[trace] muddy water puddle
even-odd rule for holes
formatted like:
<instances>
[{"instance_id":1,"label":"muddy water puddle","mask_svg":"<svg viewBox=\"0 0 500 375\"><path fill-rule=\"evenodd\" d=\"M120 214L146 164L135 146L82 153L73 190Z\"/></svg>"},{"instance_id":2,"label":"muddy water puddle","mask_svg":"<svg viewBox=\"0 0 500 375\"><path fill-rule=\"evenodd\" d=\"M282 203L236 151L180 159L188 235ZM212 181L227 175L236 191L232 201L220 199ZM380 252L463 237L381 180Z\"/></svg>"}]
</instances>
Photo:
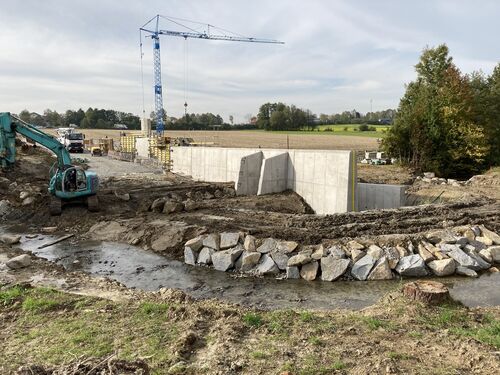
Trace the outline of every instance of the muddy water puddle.
<instances>
[{"instance_id":1,"label":"muddy water puddle","mask_svg":"<svg viewBox=\"0 0 500 375\"><path fill-rule=\"evenodd\" d=\"M303 280L278 280L271 278L240 277L234 273L218 272L208 268L188 266L181 262L130 245L112 242L86 241L75 244L67 241L40 249L40 245L47 243L53 238L49 236L39 236L35 238L23 236L20 246L23 250L30 251L40 257L64 266L69 271L82 271L92 275L114 279L131 288L153 291L163 287L181 289L196 298L216 298L239 304L267 309L281 308L328 309L340 308L351 309L359 309L374 304L385 294L401 287L401 281L356 282L352 281L322 282L307 282ZM477 279L457 278L442 278L438 280L447 284L453 297L468 306L500 306L500 273L485 274Z\"/></svg>"}]
</instances>

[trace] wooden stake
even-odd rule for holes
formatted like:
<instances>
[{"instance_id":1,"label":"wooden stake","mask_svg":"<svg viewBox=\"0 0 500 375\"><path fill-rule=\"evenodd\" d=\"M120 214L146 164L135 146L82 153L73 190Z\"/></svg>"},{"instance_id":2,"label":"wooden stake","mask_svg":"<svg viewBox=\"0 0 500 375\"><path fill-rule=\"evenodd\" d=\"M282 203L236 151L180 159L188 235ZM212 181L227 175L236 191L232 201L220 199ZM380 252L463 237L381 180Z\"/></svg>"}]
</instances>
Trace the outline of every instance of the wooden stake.
<instances>
[{"instance_id":1,"label":"wooden stake","mask_svg":"<svg viewBox=\"0 0 500 375\"><path fill-rule=\"evenodd\" d=\"M70 238L75 236L75 234L71 234L64 236L51 242L44 244L38 247L37 249L42 249L48 247L66 240Z\"/></svg>"}]
</instances>

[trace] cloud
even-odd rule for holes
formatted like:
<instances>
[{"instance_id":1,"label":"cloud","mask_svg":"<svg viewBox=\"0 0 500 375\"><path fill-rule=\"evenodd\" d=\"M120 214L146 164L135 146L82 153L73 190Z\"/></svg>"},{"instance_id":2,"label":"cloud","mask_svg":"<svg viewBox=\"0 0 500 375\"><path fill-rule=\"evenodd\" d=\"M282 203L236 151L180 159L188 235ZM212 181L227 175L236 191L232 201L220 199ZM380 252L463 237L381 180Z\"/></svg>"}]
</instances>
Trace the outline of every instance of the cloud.
<instances>
[{"instance_id":1,"label":"cloud","mask_svg":"<svg viewBox=\"0 0 500 375\"><path fill-rule=\"evenodd\" d=\"M69 108L105 107L141 114L142 110L142 93L138 28L156 13L208 22L245 35L284 40L286 45L274 45L188 40L188 101L190 112L218 112L227 120L230 114L239 122L267 101L284 101L320 113L332 113L354 108L363 112L369 110L371 99L374 109L396 107L407 83L415 77L414 66L422 49L427 45L447 43L458 66L464 72L481 69L488 74L498 62L498 51L494 48L500 28L495 16L500 12L500 4L492 0L481 1L481 7L471 1L426 0L411 3L393 0L369 1L340 1L256 0L251 2L215 0L209 2L169 0L141 2L126 0L119 3L109 0L66 1L60 0L22 1L2 4L0 44L0 100L3 110L18 112L25 108L40 112L47 108L63 111ZM164 37L161 41L165 109L170 115L179 116L184 112L184 49L187 43L181 38ZM143 40L143 71L146 114L153 110L151 39ZM163 28L177 28L172 24L165 24Z\"/></svg>"}]
</instances>

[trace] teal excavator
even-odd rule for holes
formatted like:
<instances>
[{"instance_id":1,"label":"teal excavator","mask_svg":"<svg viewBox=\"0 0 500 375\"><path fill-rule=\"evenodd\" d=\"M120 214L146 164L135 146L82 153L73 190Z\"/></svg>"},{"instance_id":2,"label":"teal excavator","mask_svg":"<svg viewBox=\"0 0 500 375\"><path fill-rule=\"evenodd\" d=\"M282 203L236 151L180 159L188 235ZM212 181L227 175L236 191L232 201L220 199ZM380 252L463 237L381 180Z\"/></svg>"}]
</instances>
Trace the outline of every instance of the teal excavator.
<instances>
[{"instance_id":1,"label":"teal excavator","mask_svg":"<svg viewBox=\"0 0 500 375\"><path fill-rule=\"evenodd\" d=\"M16 147L15 142L16 134L19 134L41 145L55 153L57 160L51 168L49 173L50 179L48 191L51 197L50 206L50 215L61 215L63 203L78 201L86 203L89 211L93 212L98 211L98 202L97 193L99 182L98 178L95 172L85 170L79 166L72 165L70 154L62 144L53 137L43 132L34 126L23 121L7 112L0 112L0 161L2 169L6 169L15 165Z\"/></svg>"}]
</instances>

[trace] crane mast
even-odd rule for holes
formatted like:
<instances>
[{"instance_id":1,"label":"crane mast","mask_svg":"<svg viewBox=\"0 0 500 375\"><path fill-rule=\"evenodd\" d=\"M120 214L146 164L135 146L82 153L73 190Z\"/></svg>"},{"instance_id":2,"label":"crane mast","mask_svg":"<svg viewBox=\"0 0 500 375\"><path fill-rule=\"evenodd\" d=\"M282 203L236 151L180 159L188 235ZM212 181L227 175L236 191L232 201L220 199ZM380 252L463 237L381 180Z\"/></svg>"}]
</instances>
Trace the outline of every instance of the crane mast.
<instances>
[{"instance_id":1,"label":"crane mast","mask_svg":"<svg viewBox=\"0 0 500 375\"><path fill-rule=\"evenodd\" d=\"M164 120L163 95L161 72L160 37L160 35L179 37L186 39L190 38L210 40L217 40L237 42L245 42L275 44L284 44L284 42L275 40L240 36L238 35L210 34L210 27L228 32L226 30L218 28L212 25L195 22L197 24L207 26L207 31L200 32L179 22L184 20L175 18L156 15L140 28L140 33L144 32L153 40L153 61L155 112L156 130L157 134L162 134L164 130ZM159 28L160 18L165 19L189 30L187 31L181 31L163 30ZM155 21L154 30L148 27ZM142 33L141 35L141 59L142 57Z\"/></svg>"}]
</instances>

